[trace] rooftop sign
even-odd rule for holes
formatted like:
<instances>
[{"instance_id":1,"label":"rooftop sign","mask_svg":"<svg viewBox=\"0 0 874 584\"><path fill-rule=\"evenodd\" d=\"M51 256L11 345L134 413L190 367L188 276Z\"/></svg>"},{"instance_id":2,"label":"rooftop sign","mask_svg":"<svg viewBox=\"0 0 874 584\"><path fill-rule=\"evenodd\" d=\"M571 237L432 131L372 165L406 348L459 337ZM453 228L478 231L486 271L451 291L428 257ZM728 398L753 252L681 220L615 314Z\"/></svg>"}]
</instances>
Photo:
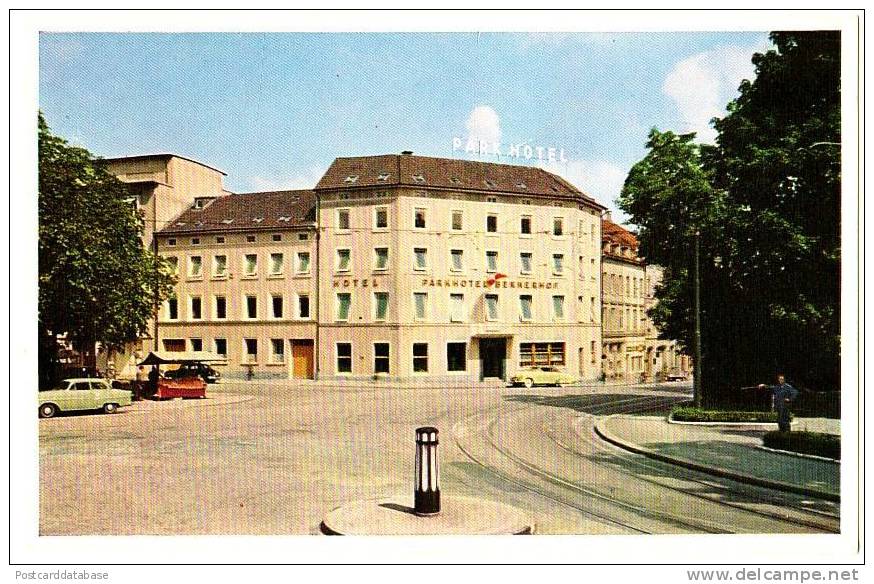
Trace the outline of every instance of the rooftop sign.
<instances>
[{"instance_id":1,"label":"rooftop sign","mask_svg":"<svg viewBox=\"0 0 874 584\"><path fill-rule=\"evenodd\" d=\"M462 151L469 154L490 155L529 160L534 160L550 162L568 162L564 149L551 146L546 147L521 143L511 144L505 147L499 142L491 142L478 140L473 138L465 140L459 137L453 137L453 152Z\"/></svg>"}]
</instances>

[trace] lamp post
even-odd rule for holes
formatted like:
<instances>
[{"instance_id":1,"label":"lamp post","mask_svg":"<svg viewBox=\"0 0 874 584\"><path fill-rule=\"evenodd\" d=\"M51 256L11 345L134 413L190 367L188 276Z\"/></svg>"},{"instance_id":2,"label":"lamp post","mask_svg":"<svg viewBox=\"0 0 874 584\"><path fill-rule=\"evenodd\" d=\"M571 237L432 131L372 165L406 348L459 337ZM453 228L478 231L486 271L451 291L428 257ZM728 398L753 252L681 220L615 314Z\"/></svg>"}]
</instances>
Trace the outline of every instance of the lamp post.
<instances>
[{"instance_id":1,"label":"lamp post","mask_svg":"<svg viewBox=\"0 0 874 584\"><path fill-rule=\"evenodd\" d=\"M694 317L695 321L694 342L695 361L693 373L693 391L695 407L701 407L702 403L701 381L702 367L701 342L701 318L700 295L700 231L696 229L694 244Z\"/></svg>"},{"instance_id":2,"label":"lamp post","mask_svg":"<svg viewBox=\"0 0 874 584\"><path fill-rule=\"evenodd\" d=\"M421 427L416 429L415 480L414 503L414 512L418 515L433 515L440 512L440 496L437 453L438 439L438 430L433 427Z\"/></svg>"}]
</instances>

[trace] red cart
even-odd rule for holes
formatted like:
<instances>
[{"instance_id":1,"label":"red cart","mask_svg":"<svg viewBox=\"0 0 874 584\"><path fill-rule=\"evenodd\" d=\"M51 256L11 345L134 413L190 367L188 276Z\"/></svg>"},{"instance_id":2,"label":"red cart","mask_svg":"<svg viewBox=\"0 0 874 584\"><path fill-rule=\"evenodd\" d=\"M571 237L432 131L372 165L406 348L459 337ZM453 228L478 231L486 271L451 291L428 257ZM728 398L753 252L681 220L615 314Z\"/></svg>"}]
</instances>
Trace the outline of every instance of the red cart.
<instances>
[{"instance_id":1,"label":"red cart","mask_svg":"<svg viewBox=\"0 0 874 584\"><path fill-rule=\"evenodd\" d=\"M198 376L185 377L172 379L164 378L160 375L160 366L173 364L184 365L190 365L201 363L224 361L224 357L217 354L205 352L180 352L152 351L139 365L155 367L154 371L150 376L150 392L153 399L167 399L178 398L193 399L206 397L206 382Z\"/></svg>"}]
</instances>

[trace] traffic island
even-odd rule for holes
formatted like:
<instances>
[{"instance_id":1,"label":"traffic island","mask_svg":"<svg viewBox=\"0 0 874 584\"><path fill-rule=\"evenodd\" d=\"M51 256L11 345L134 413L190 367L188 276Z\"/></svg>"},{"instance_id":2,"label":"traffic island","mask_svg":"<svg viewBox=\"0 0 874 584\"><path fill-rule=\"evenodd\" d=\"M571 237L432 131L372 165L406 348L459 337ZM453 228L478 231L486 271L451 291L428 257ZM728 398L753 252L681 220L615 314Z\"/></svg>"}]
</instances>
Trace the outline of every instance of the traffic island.
<instances>
[{"instance_id":1,"label":"traffic island","mask_svg":"<svg viewBox=\"0 0 874 584\"><path fill-rule=\"evenodd\" d=\"M440 513L428 515L417 515L409 500L398 497L375 500L357 501L332 510L321 523L320 530L327 535L393 535L397 536L420 535L521 535L534 534L534 524L523 511L506 504L474 498L455 496L443 496Z\"/></svg>"}]
</instances>

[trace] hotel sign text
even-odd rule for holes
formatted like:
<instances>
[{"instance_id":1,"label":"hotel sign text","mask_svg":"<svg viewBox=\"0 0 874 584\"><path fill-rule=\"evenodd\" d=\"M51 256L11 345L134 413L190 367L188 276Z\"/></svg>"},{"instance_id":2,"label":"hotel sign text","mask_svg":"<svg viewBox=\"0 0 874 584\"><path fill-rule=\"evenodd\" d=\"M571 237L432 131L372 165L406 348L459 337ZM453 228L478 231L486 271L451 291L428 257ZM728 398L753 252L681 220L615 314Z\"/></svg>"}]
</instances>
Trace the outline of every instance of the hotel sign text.
<instances>
[{"instance_id":1,"label":"hotel sign text","mask_svg":"<svg viewBox=\"0 0 874 584\"><path fill-rule=\"evenodd\" d=\"M492 155L500 157L523 158L527 160L535 159L540 161L568 163L564 148L536 146L524 143L511 144L505 148L501 143L483 141L475 139L469 139L465 140L459 137L453 137L453 151L463 151L469 154Z\"/></svg>"},{"instance_id":2,"label":"hotel sign text","mask_svg":"<svg viewBox=\"0 0 874 584\"><path fill-rule=\"evenodd\" d=\"M538 289L557 290L559 282L523 281L500 279L496 280L492 279L482 280L444 279L422 278L421 283L422 287L470 288L505 289ZM375 278L345 278L333 280L333 288L381 288L380 281Z\"/></svg>"}]
</instances>

